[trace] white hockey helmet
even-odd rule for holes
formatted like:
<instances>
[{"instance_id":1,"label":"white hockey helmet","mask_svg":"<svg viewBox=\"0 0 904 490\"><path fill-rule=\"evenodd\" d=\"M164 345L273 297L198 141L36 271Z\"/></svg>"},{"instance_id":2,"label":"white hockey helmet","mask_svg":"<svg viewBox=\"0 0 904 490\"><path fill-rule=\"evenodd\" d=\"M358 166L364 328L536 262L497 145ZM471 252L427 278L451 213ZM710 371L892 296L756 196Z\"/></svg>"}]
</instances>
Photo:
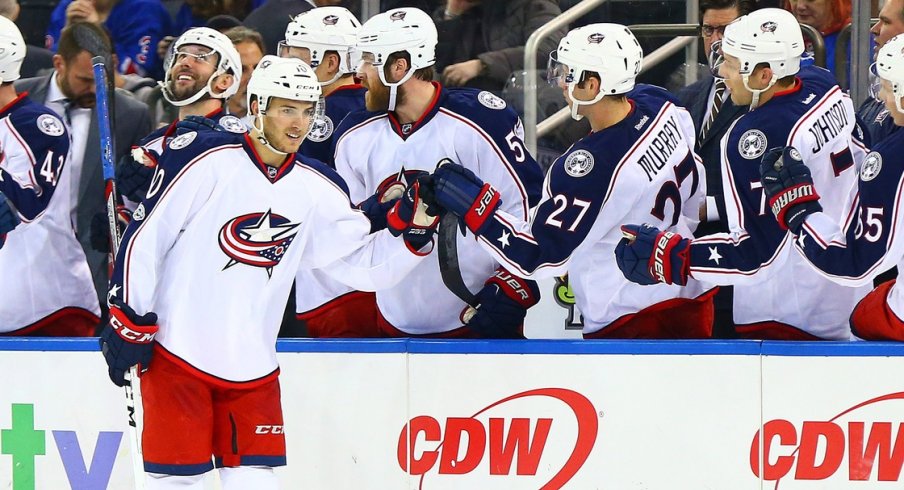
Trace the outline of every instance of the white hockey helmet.
<instances>
[{"instance_id":1,"label":"white hockey helmet","mask_svg":"<svg viewBox=\"0 0 904 490\"><path fill-rule=\"evenodd\" d=\"M198 27L190 29L181 35L173 44L171 48L171 55L167 57L165 65L166 74L163 84L163 96L170 103L176 106L185 106L193 103L208 93L212 98L227 99L237 93L241 82L242 74L242 66L240 56L235 47L228 37L218 31L205 27ZM181 47L187 45L198 45L206 47L217 53L219 58L217 68L208 80L205 88L187 99L180 101L175 100L169 89L171 70L176 58L175 54ZM212 86L215 78L223 74L233 74L232 84L223 93L214 93Z\"/></svg>"},{"instance_id":2,"label":"white hockey helmet","mask_svg":"<svg viewBox=\"0 0 904 490\"><path fill-rule=\"evenodd\" d=\"M254 120L254 127L258 132L257 138L263 144L276 153L287 154L272 146L266 138L264 132L264 116L270 103L270 99L274 97L298 101L305 101L315 103L315 113L321 96L321 86L314 71L302 60L295 58L283 58L272 55L267 55L262 58L257 67L252 73L247 86L247 107L251 108L251 103L253 98L258 101L258 110Z\"/></svg>"},{"instance_id":3,"label":"white hockey helmet","mask_svg":"<svg viewBox=\"0 0 904 490\"><path fill-rule=\"evenodd\" d=\"M14 22L0 15L0 83L5 83L14 81L20 78L20 68L25 57L26 51L26 45L23 37L20 31Z\"/></svg>"},{"instance_id":4,"label":"white hockey helmet","mask_svg":"<svg viewBox=\"0 0 904 490\"><path fill-rule=\"evenodd\" d=\"M436 60L435 54L438 36L435 24L429 15L417 8L397 8L374 16L365 22L358 32L355 50L356 66L360 66L361 58L366 52L373 56L371 62L377 69L381 82L390 89L389 110L394 110L398 86L410 79L416 70L432 66ZM386 80L383 66L392 53L407 52L410 58L410 70L397 82L390 83Z\"/></svg>"},{"instance_id":5,"label":"white hockey helmet","mask_svg":"<svg viewBox=\"0 0 904 490\"><path fill-rule=\"evenodd\" d=\"M899 34L888 41L881 47L876 58L874 69L879 78L888 81L891 85L896 107L899 112L904 113L904 108L901 104L901 98L904 97L904 34Z\"/></svg>"},{"instance_id":6,"label":"white hockey helmet","mask_svg":"<svg viewBox=\"0 0 904 490\"><path fill-rule=\"evenodd\" d=\"M342 75L354 72L350 51L355 47L357 30L362 26L357 18L346 8L335 6L328 6L309 10L297 15L288 25L285 32L285 40L279 43L279 50L280 56L285 56L285 52L289 47L306 48L310 51L310 66L315 69L321 62L326 52L331 51L337 51L340 61L339 72L333 80L323 83L326 85L333 82Z\"/></svg>"},{"instance_id":7,"label":"white hockey helmet","mask_svg":"<svg viewBox=\"0 0 904 490\"><path fill-rule=\"evenodd\" d=\"M775 8L764 8L738 18L725 28L721 49L724 54L737 58L739 62L739 72L742 77L745 88L755 94L751 108L755 108L760 94L770 88L781 78L795 74L799 71L801 58L805 48L800 25L793 15L786 10ZM772 79L764 89L750 89L748 82L749 77L758 65L766 63L774 73Z\"/></svg>"},{"instance_id":8,"label":"white hockey helmet","mask_svg":"<svg viewBox=\"0 0 904 490\"><path fill-rule=\"evenodd\" d=\"M620 24L598 23L580 27L569 32L561 40L556 51L550 53L547 71L547 81L556 86L564 84L572 101L571 116L578 121L584 117L577 114L578 105L589 105L597 102L607 95L624 94L634 88L636 76L642 71L643 51L637 40L628 28ZM576 85L581 82L587 72L596 72L600 78L600 93L591 101L581 101L574 98L573 92Z\"/></svg>"}]
</instances>

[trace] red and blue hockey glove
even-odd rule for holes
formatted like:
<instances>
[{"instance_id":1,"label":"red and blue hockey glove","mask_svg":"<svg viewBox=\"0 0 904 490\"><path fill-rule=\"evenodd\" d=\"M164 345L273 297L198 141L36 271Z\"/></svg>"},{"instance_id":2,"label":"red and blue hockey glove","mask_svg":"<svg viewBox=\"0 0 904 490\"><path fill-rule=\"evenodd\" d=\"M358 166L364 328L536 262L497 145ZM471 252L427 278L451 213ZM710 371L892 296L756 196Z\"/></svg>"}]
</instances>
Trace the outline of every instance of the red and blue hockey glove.
<instances>
[{"instance_id":1,"label":"red and blue hockey glove","mask_svg":"<svg viewBox=\"0 0 904 490\"><path fill-rule=\"evenodd\" d=\"M689 253L690 241L673 232L665 232L648 225L623 225L621 229L624 236L616 246L615 253L617 265L628 280L643 285L651 285L659 283L686 285L689 272Z\"/></svg>"},{"instance_id":2,"label":"red and blue hockey glove","mask_svg":"<svg viewBox=\"0 0 904 490\"><path fill-rule=\"evenodd\" d=\"M436 212L429 207L425 201L425 195L429 197L432 193L432 185L431 176L425 174L416 177L413 183L409 185L402 196L389 211L386 216L387 227L394 236L403 236L404 240L412 250L417 251L432 242L439 222L439 218Z\"/></svg>"},{"instance_id":3,"label":"red and blue hockey glove","mask_svg":"<svg viewBox=\"0 0 904 490\"><path fill-rule=\"evenodd\" d=\"M103 330L100 337L101 349L109 369L110 379L118 386L126 385L125 374L133 366L137 364L139 372L147 371L153 352L154 338L159 328L157 324L157 317L155 313L147 313L143 315L137 315L134 310L118 298L112 297L110 308L110 319L108 324Z\"/></svg>"},{"instance_id":4,"label":"red and blue hockey glove","mask_svg":"<svg viewBox=\"0 0 904 490\"><path fill-rule=\"evenodd\" d=\"M12 205L7 199L1 191L0 194L0 249L5 242L7 234L19 225L20 221L18 214Z\"/></svg>"},{"instance_id":5,"label":"red and blue hockey glove","mask_svg":"<svg viewBox=\"0 0 904 490\"><path fill-rule=\"evenodd\" d=\"M396 203L403 195L408 186L403 180L393 180L382 183L373 195L358 204L358 208L362 210L371 222L371 233L374 233L387 227L387 214L393 208ZM402 179L410 181L428 173L424 171L409 171L400 176Z\"/></svg>"},{"instance_id":6,"label":"red and blue hockey glove","mask_svg":"<svg viewBox=\"0 0 904 490\"><path fill-rule=\"evenodd\" d=\"M823 211L819 201L819 196L814 187L810 170L802 160L799 151L790 146L782 148L778 147L770 149L764 155L760 166L761 182L772 210L781 228L798 235L806 217L813 213Z\"/></svg>"},{"instance_id":7,"label":"red and blue hockey glove","mask_svg":"<svg viewBox=\"0 0 904 490\"><path fill-rule=\"evenodd\" d=\"M439 162L433 174L436 202L443 208L452 212L463 220L465 226L476 235L481 235L487 223L501 203L501 198L496 190L489 184L485 183L471 171L445 157Z\"/></svg>"},{"instance_id":8,"label":"red and blue hockey glove","mask_svg":"<svg viewBox=\"0 0 904 490\"><path fill-rule=\"evenodd\" d=\"M464 316L465 324L484 338L507 339L523 339L523 323L528 309L537 303L540 298L540 291L535 281L525 279L515 276L500 266L485 283L484 287L476 296L478 303L476 310L469 307Z\"/></svg>"}]
</instances>

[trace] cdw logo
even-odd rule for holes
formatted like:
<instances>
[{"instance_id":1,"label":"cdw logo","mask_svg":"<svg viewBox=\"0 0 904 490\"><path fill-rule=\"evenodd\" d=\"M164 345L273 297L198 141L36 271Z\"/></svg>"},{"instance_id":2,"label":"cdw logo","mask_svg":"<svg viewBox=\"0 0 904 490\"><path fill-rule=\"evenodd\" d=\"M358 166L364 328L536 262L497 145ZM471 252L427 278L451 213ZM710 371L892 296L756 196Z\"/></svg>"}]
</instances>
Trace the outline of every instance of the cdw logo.
<instances>
[{"instance_id":1,"label":"cdw logo","mask_svg":"<svg viewBox=\"0 0 904 490\"><path fill-rule=\"evenodd\" d=\"M904 463L904 423L897 421L862 420L874 417L854 417L855 412L870 405L891 400L904 400L904 392L877 397L858 404L844 411L827 421L805 421L797 425L785 419L770 420L754 435L750 449L750 467L755 476L760 476L760 440L762 436L763 480L776 481L776 490L784 477L795 480L822 480L829 479L856 482L892 482L899 481ZM846 454L848 462L843 463Z\"/></svg>"},{"instance_id":2,"label":"cdw logo","mask_svg":"<svg viewBox=\"0 0 904 490\"><path fill-rule=\"evenodd\" d=\"M536 475L544 457L552 433L559 441L567 439L570 446L568 451L555 451L569 455L563 465L542 488L560 488L572 478L586 461L596 441L598 430L597 412L592 403L580 393L563 388L543 388L515 394L492 403L468 417L447 417L442 422L433 416L423 415L414 417L401 429L397 449L398 462L402 470L414 475L421 475L421 486L427 473L435 469L441 475L466 475L478 469L484 461L488 462L488 476L521 475ZM562 402L573 417L565 435L564 420L546 416L541 409L527 402L517 406L527 412L524 417L487 417L485 412L517 400L528 400L533 398L545 398Z\"/></svg>"}]
</instances>

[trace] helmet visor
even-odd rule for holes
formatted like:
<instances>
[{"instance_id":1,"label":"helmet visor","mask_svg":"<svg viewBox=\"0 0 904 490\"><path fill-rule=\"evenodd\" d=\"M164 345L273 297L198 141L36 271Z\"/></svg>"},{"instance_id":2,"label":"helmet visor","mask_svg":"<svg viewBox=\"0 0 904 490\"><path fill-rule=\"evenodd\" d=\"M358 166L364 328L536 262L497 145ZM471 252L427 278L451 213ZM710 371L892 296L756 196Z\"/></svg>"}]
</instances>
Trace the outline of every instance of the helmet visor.
<instances>
[{"instance_id":1,"label":"helmet visor","mask_svg":"<svg viewBox=\"0 0 904 490\"><path fill-rule=\"evenodd\" d=\"M869 96L877 101L882 102L879 93L881 89L881 79L878 73L878 67L877 63L872 63L869 68L869 74L868 78L869 82L868 88L869 92Z\"/></svg>"},{"instance_id":2,"label":"helmet visor","mask_svg":"<svg viewBox=\"0 0 904 490\"><path fill-rule=\"evenodd\" d=\"M548 84L553 87L558 88L564 87L570 80L568 78L569 70L568 66L557 60L557 51L554 50L550 52L547 65L547 74L546 79Z\"/></svg>"}]
</instances>

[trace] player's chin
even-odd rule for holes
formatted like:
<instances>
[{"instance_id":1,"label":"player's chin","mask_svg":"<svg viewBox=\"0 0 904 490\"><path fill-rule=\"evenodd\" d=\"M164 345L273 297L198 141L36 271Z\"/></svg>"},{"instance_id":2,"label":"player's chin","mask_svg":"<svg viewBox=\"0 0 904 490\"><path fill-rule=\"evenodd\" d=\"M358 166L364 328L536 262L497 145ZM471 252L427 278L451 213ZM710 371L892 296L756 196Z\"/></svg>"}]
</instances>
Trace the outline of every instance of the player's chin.
<instances>
[{"instance_id":1,"label":"player's chin","mask_svg":"<svg viewBox=\"0 0 904 490\"><path fill-rule=\"evenodd\" d=\"M279 150L289 153L293 153L297 152L301 145L304 140L304 135L296 134L285 134L281 143L282 148Z\"/></svg>"}]
</instances>

